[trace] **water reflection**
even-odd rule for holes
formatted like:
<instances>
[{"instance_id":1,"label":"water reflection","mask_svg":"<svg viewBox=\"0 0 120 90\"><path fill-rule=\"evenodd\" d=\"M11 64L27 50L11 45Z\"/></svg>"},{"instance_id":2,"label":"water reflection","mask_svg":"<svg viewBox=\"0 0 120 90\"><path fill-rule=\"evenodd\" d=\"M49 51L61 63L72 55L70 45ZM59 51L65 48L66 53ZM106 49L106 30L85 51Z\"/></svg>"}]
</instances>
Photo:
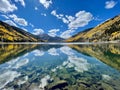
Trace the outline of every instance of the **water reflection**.
<instances>
[{"instance_id":1,"label":"water reflection","mask_svg":"<svg viewBox=\"0 0 120 90\"><path fill-rule=\"evenodd\" d=\"M120 79L120 74L119 69L120 71L119 52L120 48L118 44L91 45L71 45L67 46L57 45L14 45L10 44L12 45L1 45L0 54L1 59L0 70L0 89L3 90L59 90L63 89L68 90L119 90L120 86L119 87Z\"/></svg>"},{"instance_id":2,"label":"water reflection","mask_svg":"<svg viewBox=\"0 0 120 90\"><path fill-rule=\"evenodd\" d=\"M94 57L100 60L110 66L112 66L112 67L117 69L120 70L120 44L118 43L116 44L103 44L89 45L70 45L70 47L78 51L79 52L84 54L90 56Z\"/></svg>"}]
</instances>

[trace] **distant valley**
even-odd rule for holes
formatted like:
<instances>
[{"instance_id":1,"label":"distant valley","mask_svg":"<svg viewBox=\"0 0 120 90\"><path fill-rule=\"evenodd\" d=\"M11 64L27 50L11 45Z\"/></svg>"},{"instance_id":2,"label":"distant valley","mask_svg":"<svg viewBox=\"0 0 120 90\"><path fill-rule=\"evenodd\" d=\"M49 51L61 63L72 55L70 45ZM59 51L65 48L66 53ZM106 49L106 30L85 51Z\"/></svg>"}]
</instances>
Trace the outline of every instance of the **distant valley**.
<instances>
[{"instance_id":1,"label":"distant valley","mask_svg":"<svg viewBox=\"0 0 120 90\"><path fill-rule=\"evenodd\" d=\"M0 42L95 42L112 41L120 41L120 15L116 16L115 17L110 19L99 25L93 28L90 28L78 33L78 34L75 35L70 38L69 38L66 40L65 40L62 38L55 36L57 37L52 37L47 34L35 35L32 34L19 28L12 26L11 26L8 24L4 22L0 21L0 40L1 38Z\"/></svg>"},{"instance_id":2,"label":"distant valley","mask_svg":"<svg viewBox=\"0 0 120 90\"><path fill-rule=\"evenodd\" d=\"M11 26L8 24L4 22L0 21L0 38L1 40L0 41L3 42L62 42L64 39L61 38L56 36L57 37L52 37L47 34L35 35L32 34L19 28L12 26Z\"/></svg>"}]
</instances>

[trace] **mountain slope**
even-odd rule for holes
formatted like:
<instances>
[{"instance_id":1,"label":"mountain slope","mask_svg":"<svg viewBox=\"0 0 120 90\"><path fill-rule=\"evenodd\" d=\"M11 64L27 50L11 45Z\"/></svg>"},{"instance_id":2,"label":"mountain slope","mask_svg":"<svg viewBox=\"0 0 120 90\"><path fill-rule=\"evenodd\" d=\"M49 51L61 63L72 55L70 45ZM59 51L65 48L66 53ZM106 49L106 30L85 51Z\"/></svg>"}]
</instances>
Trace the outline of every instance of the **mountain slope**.
<instances>
[{"instance_id":1,"label":"mountain slope","mask_svg":"<svg viewBox=\"0 0 120 90\"><path fill-rule=\"evenodd\" d=\"M33 35L19 28L12 26L11 26L8 24L1 21L0 22L0 41L5 42L32 42L43 41L39 39Z\"/></svg>"},{"instance_id":2,"label":"mountain slope","mask_svg":"<svg viewBox=\"0 0 120 90\"><path fill-rule=\"evenodd\" d=\"M36 36L38 36L38 37L47 42L62 42L64 39L61 38L56 36L57 37L52 37L47 34L41 34Z\"/></svg>"},{"instance_id":3,"label":"mountain slope","mask_svg":"<svg viewBox=\"0 0 120 90\"><path fill-rule=\"evenodd\" d=\"M37 44L6 44L4 45L0 45L0 64L1 64L10 60L14 59L27 53L32 51L33 50L37 48Z\"/></svg>"},{"instance_id":4,"label":"mountain slope","mask_svg":"<svg viewBox=\"0 0 120 90\"><path fill-rule=\"evenodd\" d=\"M83 32L78 33L78 34L73 37L70 38L65 41L70 42L96 42L105 41L109 41L120 40L120 15L119 15L115 17L111 19L110 19L103 23L93 28Z\"/></svg>"},{"instance_id":5,"label":"mountain slope","mask_svg":"<svg viewBox=\"0 0 120 90\"><path fill-rule=\"evenodd\" d=\"M83 54L94 57L98 59L108 65L113 67L114 68L118 69L119 71L120 69L120 45L118 44L94 44L92 45L69 45L70 47L74 49Z\"/></svg>"}]
</instances>

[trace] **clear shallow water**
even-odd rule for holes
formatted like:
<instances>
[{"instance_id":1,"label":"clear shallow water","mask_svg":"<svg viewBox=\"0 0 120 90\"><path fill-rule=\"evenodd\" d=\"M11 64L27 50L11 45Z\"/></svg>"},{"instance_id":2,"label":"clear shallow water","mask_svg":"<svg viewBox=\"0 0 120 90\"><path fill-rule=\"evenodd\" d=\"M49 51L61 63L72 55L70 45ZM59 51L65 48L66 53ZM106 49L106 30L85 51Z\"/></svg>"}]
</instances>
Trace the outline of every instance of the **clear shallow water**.
<instances>
[{"instance_id":1,"label":"clear shallow water","mask_svg":"<svg viewBox=\"0 0 120 90\"><path fill-rule=\"evenodd\" d=\"M120 48L119 44L111 44L89 45L70 45L66 46L62 45L46 45L48 44L42 45L33 44L29 45L27 44L19 45L15 44L15 45L10 44L6 45L0 45L0 90L120 90Z\"/></svg>"}]
</instances>

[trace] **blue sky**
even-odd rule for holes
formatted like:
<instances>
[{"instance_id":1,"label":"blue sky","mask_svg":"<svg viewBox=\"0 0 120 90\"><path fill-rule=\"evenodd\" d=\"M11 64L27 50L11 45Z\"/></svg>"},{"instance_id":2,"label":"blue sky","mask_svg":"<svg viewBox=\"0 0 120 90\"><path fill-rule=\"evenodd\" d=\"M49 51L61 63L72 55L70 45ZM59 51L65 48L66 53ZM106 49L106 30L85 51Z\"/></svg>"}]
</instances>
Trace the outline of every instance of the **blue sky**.
<instances>
[{"instance_id":1,"label":"blue sky","mask_svg":"<svg viewBox=\"0 0 120 90\"><path fill-rule=\"evenodd\" d=\"M74 1L76 0L0 0L0 20L10 24L21 28L36 35L44 33L48 33L51 37L59 36L63 38L68 38L73 35L88 28L94 27L99 24L103 22L108 19L120 14L120 0L78 0Z\"/></svg>"}]
</instances>

